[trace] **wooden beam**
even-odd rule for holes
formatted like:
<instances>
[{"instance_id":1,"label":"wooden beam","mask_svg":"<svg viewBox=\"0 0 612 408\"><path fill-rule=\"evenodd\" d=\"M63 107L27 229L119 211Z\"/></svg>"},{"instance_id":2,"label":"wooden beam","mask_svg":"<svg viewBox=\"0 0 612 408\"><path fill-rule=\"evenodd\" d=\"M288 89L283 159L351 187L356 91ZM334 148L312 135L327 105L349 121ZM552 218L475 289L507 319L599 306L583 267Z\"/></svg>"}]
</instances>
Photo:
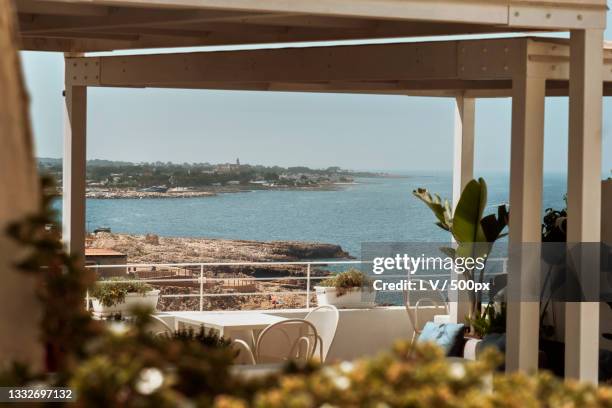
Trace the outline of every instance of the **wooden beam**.
<instances>
[{"instance_id":1,"label":"wooden beam","mask_svg":"<svg viewBox=\"0 0 612 408\"><path fill-rule=\"evenodd\" d=\"M474 154L475 132L475 98L467 98L460 94L455 101L455 114L453 172L453 209L458 202L462 192L468 182L474 178Z\"/></svg>"},{"instance_id":2,"label":"wooden beam","mask_svg":"<svg viewBox=\"0 0 612 408\"><path fill-rule=\"evenodd\" d=\"M73 86L68 79L65 91L65 121L63 167L63 198L62 225L63 229L62 236L64 242L69 253L77 257L80 263L84 266L85 228L86 150L87 88L83 86Z\"/></svg>"},{"instance_id":3,"label":"wooden beam","mask_svg":"<svg viewBox=\"0 0 612 408\"><path fill-rule=\"evenodd\" d=\"M213 22L217 19L243 17L253 15L245 12L235 12L208 10L168 10L146 9L131 9L119 8L106 15L93 15L76 18L64 15L46 15L20 14L20 32L30 34L46 34L59 31L60 32L86 30L96 30L112 28L139 27L149 27L155 25L160 25L182 23L198 23Z\"/></svg>"},{"instance_id":4,"label":"wooden beam","mask_svg":"<svg viewBox=\"0 0 612 408\"><path fill-rule=\"evenodd\" d=\"M0 152L0 241L0 358L1 370L10 370L12 363L19 363L28 368L30 372L44 372L45 352L41 322L43 313L42 306L38 293L41 279L37 274L25 273L18 266L33 249L30 245L24 246L7 233L8 226L16 222L21 222L40 211L40 184L34 152L34 144L31 130L29 104L19 55L15 41L17 37L17 23L14 18L13 4L9 1L0 1L0 137L2 145Z\"/></svg>"},{"instance_id":5,"label":"wooden beam","mask_svg":"<svg viewBox=\"0 0 612 408\"><path fill-rule=\"evenodd\" d=\"M215 23L228 22L244 24L270 25L274 26L311 27L320 27L351 29L368 29L375 28L378 24L389 21L378 21L364 18L360 19L341 17L332 17L297 14L267 14L240 16L215 19Z\"/></svg>"},{"instance_id":6,"label":"wooden beam","mask_svg":"<svg viewBox=\"0 0 612 408\"><path fill-rule=\"evenodd\" d=\"M568 243L598 243L601 237L601 223L602 97L602 55L603 30L571 31L571 52L569 119L568 199ZM597 383L598 379L599 333L599 302L567 302L566 306L565 365L565 373L567 377ZM593 284L598 294L599 274L599 263L589 256L586 248L578 248L577 261L584 292L591 292Z\"/></svg>"},{"instance_id":7,"label":"wooden beam","mask_svg":"<svg viewBox=\"0 0 612 408\"><path fill-rule=\"evenodd\" d=\"M19 13L54 15L77 16L107 16L110 12L108 7L101 5L95 5L84 3L81 4L67 3L59 1L58 2L34 0L16 0L15 2Z\"/></svg>"},{"instance_id":8,"label":"wooden beam","mask_svg":"<svg viewBox=\"0 0 612 408\"><path fill-rule=\"evenodd\" d=\"M469 24L443 24L426 22L384 21L309 16L273 15L255 15L241 14L228 17L200 17L175 11L167 16L159 13L151 13L151 19L144 18L143 15L114 12L107 17L74 19L63 16L45 16L21 15L23 38L51 38L56 37L80 39L87 38L97 39L102 37L100 33L107 32L114 34L135 34L140 36L128 43L109 43L106 49L160 47L171 47L191 45L207 45L292 42L301 41L350 40L373 38L397 38L427 35L444 35L494 32L502 29L488 26ZM84 51L94 51L99 50L97 45L81 42ZM308 18L312 25L290 25ZM249 24L238 22L243 19L248 19ZM279 24L266 24L274 20ZM287 18L286 25L280 24ZM88 36L82 33L95 33ZM339 26L332 26L335 21ZM317 25L317 21L321 21L321 25Z\"/></svg>"},{"instance_id":9,"label":"wooden beam","mask_svg":"<svg viewBox=\"0 0 612 408\"><path fill-rule=\"evenodd\" d=\"M522 60L525 72L517 74L513 80L510 186L509 257L508 288L507 344L506 351L506 371L511 372L515 371L532 372L538 369L539 301L531 296L539 293L539 254L537 245L541 240L541 229L543 170L545 86L545 78L527 76L527 53L526 48Z\"/></svg>"},{"instance_id":10,"label":"wooden beam","mask_svg":"<svg viewBox=\"0 0 612 408\"><path fill-rule=\"evenodd\" d=\"M507 0L386 0L382 2L378 0L344 0L322 1L252 0L235 0L231 2L224 0L173 0L159 1L152 5L150 0L89 0L88 3L99 4L121 7L139 7L178 8L238 11L246 11L270 13L287 13L308 14L324 16L351 17L397 20L418 20L448 22L458 22L482 24L499 24L506 25L508 21L508 9Z\"/></svg>"},{"instance_id":11,"label":"wooden beam","mask_svg":"<svg viewBox=\"0 0 612 408\"><path fill-rule=\"evenodd\" d=\"M475 109L476 107L474 98L467 98L462 94L455 98L455 115L453 169L453 198L452 205L454 211L459 201L462 192L465 187L474 177L474 154L475 132ZM451 290L449 294L451 321L457 323L466 323L466 318L470 317L471 311L471 304L468 291L463 290ZM457 274L453 270L453 279L461 279L461 276Z\"/></svg>"},{"instance_id":12,"label":"wooden beam","mask_svg":"<svg viewBox=\"0 0 612 408\"><path fill-rule=\"evenodd\" d=\"M154 86L168 84L207 82L288 82L401 80L458 79L456 64L456 42L434 42L433 43L301 48L197 53L102 57L97 57L101 67L100 80L87 83L92 86ZM77 63L84 63L86 59L72 59Z\"/></svg>"},{"instance_id":13,"label":"wooden beam","mask_svg":"<svg viewBox=\"0 0 612 408\"><path fill-rule=\"evenodd\" d=\"M542 0L510 0L509 9L509 26L515 27L534 28L562 29L581 28L605 28L606 24L606 19L607 5L605 0L566 0L560 1Z\"/></svg>"},{"instance_id":14,"label":"wooden beam","mask_svg":"<svg viewBox=\"0 0 612 408\"><path fill-rule=\"evenodd\" d=\"M132 43L140 39L140 35L136 34L132 34L112 32L97 32L92 31L82 32L65 32L55 31L44 36L48 38L78 39L79 40L85 39L104 40L108 40L128 42ZM37 37L37 34L24 34L23 38Z\"/></svg>"},{"instance_id":15,"label":"wooden beam","mask_svg":"<svg viewBox=\"0 0 612 408\"><path fill-rule=\"evenodd\" d=\"M347 27L348 23L336 26L328 25L293 25L294 18L284 24L279 24L285 20L278 20L279 25L266 23L273 20L256 19L248 24L226 21L222 22L184 23L156 25L149 27L133 27L107 28L115 32L153 34L157 35L206 37L206 41L211 42L211 34L214 34L216 44L222 44L240 35L243 43L265 43L274 40L278 42L300 41L341 40L384 38L397 38L419 36L425 35L429 36L450 35L460 33L467 34L490 33L499 30L484 26L465 24L442 24L418 22L400 22L382 21L348 20L357 24ZM232 35L223 36L224 33ZM317 16L310 19L316 20Z\"/></svg>"},{"instance_id":16,"label":"wooden beam","mask_svg":"<svg viewBox=\"0 0 612 408\"><path fill-rule=\"evenodd\" d=\"M452 96L463 92L466 97L508 97L512 95L512 75L526 71L521 66L521 51L527 47L528 53L527 75L546 78L546 96L568 96L569 60L568 46L563 40L553 39L549 42L522 38L493 40L384 44L355 46L313 47L231 51L74 58L67 68L80 86L143 87L246 90L261 89L261 84L275 84L272 88L302 92L340 92ZM604 85L604 92L608 95L612 93L612 54L603 69L604 77L609 82ZM81 72L87 62L99 66L96 74ZM543 59L553 58L555 69L551 69ZM62 38L53 41L71 42ZM251 82L259 85L250 87Z\"/></svg>"}]
</instances>

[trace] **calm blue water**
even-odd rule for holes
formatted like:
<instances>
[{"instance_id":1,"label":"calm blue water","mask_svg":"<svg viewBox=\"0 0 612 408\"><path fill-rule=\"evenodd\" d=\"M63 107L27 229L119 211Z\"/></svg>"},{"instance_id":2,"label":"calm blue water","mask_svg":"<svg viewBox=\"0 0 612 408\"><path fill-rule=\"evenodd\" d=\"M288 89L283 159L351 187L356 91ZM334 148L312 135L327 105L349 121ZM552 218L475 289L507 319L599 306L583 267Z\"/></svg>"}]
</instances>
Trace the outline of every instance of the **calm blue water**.
<instances>
[{"instance_id":1,"label":"calm blue water","mask_svg":"<svg viewBox=\"0 0 612 408\"><path fill-rule=\"evenodd\" d=\"M152 233L161 235L260 240L297 240L336 243L355 256L359 256L361 242L423 241L439 242L448 241L448 234L435 226L433 216L423 203L412 196L411 191L418 187L424 187L445 197L451 198L451 174L430 175L413 174L407 178L385 179L359 179L359 183L338 191L259 191L247 193L225 194L214 197L179 199L153 199L87 200L87 228L91 230L100 226L109 226L115 232L139 234ZM566 190L566 180L563 175L549 174L545 176L543 208L563 206L563 196ZM494 204L508 201L508 175L489 174L484 176L488 183L490 211L495 211Z\"/></svg>"}]
</instances>

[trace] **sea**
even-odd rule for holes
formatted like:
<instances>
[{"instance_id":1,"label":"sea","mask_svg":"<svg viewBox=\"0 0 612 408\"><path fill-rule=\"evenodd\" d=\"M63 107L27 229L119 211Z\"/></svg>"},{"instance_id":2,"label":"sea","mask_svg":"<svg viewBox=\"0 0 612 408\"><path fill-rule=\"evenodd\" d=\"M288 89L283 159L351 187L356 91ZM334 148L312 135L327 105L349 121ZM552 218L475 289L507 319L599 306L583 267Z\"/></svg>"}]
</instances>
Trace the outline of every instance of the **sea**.
<instances>
[{"instance_id":1,"label":"sea","mask_svg":"<svg viewBox=\"0 0 612 408\"><path fill-rule=\"evenodd\" d=\"M402 177L378 178L357 178L354 184L343 185L333 191L290 190L276 191L260 191L222 194L212 197L166 199L88 199L86 207L86 226L89 231L99 227L109 227L116 233L141 234L151 233L163 236L239 239L264 241L277 240L311 241L338 244L353 256L359 258L362 242L448 242L449 234L436 226L434 217L429 209L411 193L414 189L423 188L450 200L452 196L451 173L412 172L398 174ZM495 212L498 205L509 201L509 175L502 173L482 174L488 185L488 206L485 213ZM565 174L548 173L544 175L543 211L548 207L563 208L566 189L566 178Z\"/></svg>"}]
</instances>

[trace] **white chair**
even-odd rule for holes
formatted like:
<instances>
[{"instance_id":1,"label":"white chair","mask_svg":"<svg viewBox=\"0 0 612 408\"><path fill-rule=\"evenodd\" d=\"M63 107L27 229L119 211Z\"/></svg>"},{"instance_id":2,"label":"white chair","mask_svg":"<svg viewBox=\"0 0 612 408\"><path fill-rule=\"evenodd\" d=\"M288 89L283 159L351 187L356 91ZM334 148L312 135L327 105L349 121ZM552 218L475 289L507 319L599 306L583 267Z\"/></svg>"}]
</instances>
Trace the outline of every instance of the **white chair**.
<instances>
[{"instance_id":1,"label":"white chair","mask_svg":"<svg viewBox=\"0 0 612 408\"><path fill-rule=\"evenodd\" d=\"M252 364L264 364L283 363L289 361L297 361L304 362L310 360L316 352L319 336L315 326L311 323L302 319L289 319L269 325L263 330L259 336L256 343L254 353L245 341L238 339L234 340L232 344L235 349L239 351L238 360Z\"/></svg>"},{"instance_id":2,"label":"white chair","mask_svg":"<svg viewBox=\"0 0 612 408\"><path fill-rule=\"evenodd\" d=\"M333 342L339 320L339 311L334 305L322 305L310 311L304 319L315 326L318 334L319 352L320 361L323 363L325 360Z\"/></svg>"},{"instance_id":3,"label":"white chair","mask_svg":"<svg viewBox=\"0 0 612 408\"><path fill-rule=\"evenodd\" d=\"M151 314L149 317L151 318L151 322L149 330L154 333L155 336L172 335L174 331L163 319L156 315Z\"/></svg>"},{"instance_id":4,"label":"white chair","mask_svg":"<svg viewBox=\"0 0 612 408\"><path fill-rule=\"evenodd\" d=\"M237 353L234 359L234 363L239 365L246 364L255 365L256 363L255 357L251 348L246 341L239 339L234 339L231 346Z\"/></svg>"},{"instance_id":5,"label":"white chair","mask_svg":"<svg viewBox=\"0 0 612 408\"><path fill-rule=\"evenodd\" d=\"M425 290L404 290L404 304L408 315L414 330L411 341L414 342L420 334L426 322L420 315L424 307L432 308L432 306L438 309L443 309L445 314L449 314L448 303L441 290L433 289L428 281L422 280L411 280L417 283L416 287L421 288L425 288Z\"/></svg>"}]
</instances>

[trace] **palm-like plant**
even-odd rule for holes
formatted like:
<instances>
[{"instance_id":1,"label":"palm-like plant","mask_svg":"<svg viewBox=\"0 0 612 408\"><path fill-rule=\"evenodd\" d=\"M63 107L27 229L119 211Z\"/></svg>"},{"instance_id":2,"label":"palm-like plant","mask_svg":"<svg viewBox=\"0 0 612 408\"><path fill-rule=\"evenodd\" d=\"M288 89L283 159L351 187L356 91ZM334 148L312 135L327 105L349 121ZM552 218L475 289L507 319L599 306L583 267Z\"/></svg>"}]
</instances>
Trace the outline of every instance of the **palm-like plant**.
<instances>
[{"instance_id":1,"label":"palm-like plant","mask_svg":"<svg viewBox=\"0 0 612 408\"><path fill-rule=\"evenodd\" d=\"M476 180L471 180L464 189L454 212L452 210L448 200L442 200L438 194L431 195L426 189L420 188L412 192L415 196L421 200L431 209L437 220L436 225L441 228L451 233L457 244L454 248L440 248L444 253L454 258L487 258L495 241L507 234L503 232L508 223L509 215L506 205L498 205L497 214L484 215L487 201L487 185L483 178ZM479 314L481 303L481 292L470 291L470 298L472 305L470 318ZM478 282L482 283L484 278L484 269L467 268L462 277L467 280L475 280L475 274L479 273Z\"/></svg>"}]
</instances>

